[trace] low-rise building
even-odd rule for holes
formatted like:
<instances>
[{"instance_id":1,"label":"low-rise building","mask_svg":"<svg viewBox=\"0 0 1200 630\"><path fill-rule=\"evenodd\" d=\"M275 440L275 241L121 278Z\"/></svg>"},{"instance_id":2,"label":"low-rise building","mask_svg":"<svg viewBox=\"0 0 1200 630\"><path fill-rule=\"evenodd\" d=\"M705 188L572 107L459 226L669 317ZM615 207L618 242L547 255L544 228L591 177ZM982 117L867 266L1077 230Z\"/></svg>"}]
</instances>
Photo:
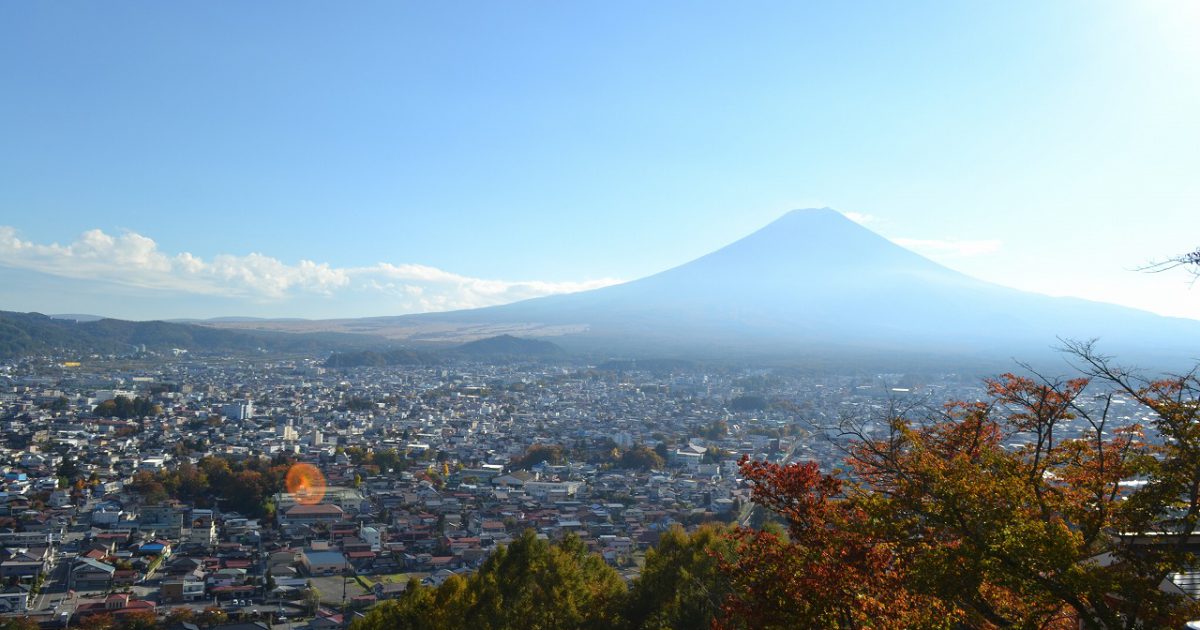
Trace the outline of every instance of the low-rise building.
<instances>
[{"instance_id":1,"label":"low-rise building","mask_svg":"<svg viewBox=\"0 0 1200 630\"><path fill-rule=\"evenodd\" d=\"M337 575L342 573L349 568L349 564L342 552L332 550L324 551L307 548L302 551L301 562L306 572L312 576Z\"/></svg>"},{"instance_id":2,"label":"low-rise building","mask_svg":"<svg viewBox=\"0 0 1200 630\"><path fill-rule=\"evenodd\" d=\"M75 590L85 591L92 590L107 590L111 585L116 571L115 567L91 558L84 557L79 559L70 571L69 578L70 587Z\"/></svg>"},{"instance_id":3,"label":"low-rise building","mask_svg":"<svg viewBox=\"0 0 1200 630\"><path fill-rule=\"evenodd\" d=\"M341 521L346 517L344 512L339 506L328 504L318 504L316 505L296 505L283 512L279 512L279 521L281 525L294 524L313 524L320 523L333 524Z\"/></svg>"},{"instance_id":4,"label":"low-rise building","mask_svg":"<svg viewBox=\"0 0 1200 630\"><path fill-rule=\"evenodd\" d=\"M194 580L169 580L163 582L160 590L163 601L174 603L193 601L201 599L205 597L205 582Z\"/></svg>"},{"instance_id":5,"label":"low-rise building","mask_svg":"<svg viewBox=\"0 0 1200 630\"><path fill-rule=\"evenodd\" d=\"M0 613L23 613L27 611L31 592L29 585L21 584L17 584L0 590Z\"/></svg>"}]
</instances>

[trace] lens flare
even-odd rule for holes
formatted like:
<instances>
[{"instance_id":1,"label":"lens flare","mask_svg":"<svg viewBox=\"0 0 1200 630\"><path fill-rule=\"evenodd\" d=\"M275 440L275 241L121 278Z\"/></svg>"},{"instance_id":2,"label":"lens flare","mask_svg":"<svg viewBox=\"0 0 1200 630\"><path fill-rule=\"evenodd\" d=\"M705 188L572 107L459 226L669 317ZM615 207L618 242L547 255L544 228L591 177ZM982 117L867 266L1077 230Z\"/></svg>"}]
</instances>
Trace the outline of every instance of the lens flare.
<instances>
[{"instance_id":1,"label":"lens flare","mask_svg":"<svg viewBox=\"0 0 1200 630\"><path fill-rule=\"evenodd\" d=\"M314 505L320 503L325 493L326 487L326 482L320 470L311 464L303 463L294 464L288 471L285 480L285 485L288 492L294 495L298 503L302 505Z\"/></svg>"}]
</instances>

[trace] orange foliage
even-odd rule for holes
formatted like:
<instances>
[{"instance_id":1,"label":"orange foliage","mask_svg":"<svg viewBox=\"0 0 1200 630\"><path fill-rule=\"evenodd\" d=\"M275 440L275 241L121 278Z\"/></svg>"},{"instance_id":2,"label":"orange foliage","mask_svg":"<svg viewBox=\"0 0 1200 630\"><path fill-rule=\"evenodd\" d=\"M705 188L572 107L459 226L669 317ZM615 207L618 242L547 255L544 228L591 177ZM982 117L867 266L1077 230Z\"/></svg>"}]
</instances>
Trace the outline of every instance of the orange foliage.
<instances>
[{"instance_id":1,"label":"orange foliage","mask_svg":"<svg viewBox=\"0 0 1200 630\"><path fill-rule=\"evenodd\" d=\"M1006 374L987 382L990 402L950 402L942 410L916 419L899 414L888 419L884 433L853 426L842 428L854 438L848 446L847 471L823 475L814 462L785 465L742 459L741 472L752 487L752 500L780 517L789 537L742 529L732 535L738 554L723 564L734 588L716 625L727 628L748 627L1062 628L1171 627L1200 611L1194 602L1164 593L1159 587L1169 572L1188 566L1189 556L1178 546L1131 545L1127 532L1168 532L1187 540L1200 523L1200 384L1192 374L1138 386L1085 349L1078 351L1109 387L1086 405L1080 401L1093 379L1081 378L1058 382ZM1146 439L1143 425L1113 426L1109 412L1115 389L1152 411L1157 441ZM1081 420L1085 430L1064 436L1064 422ZM1140 489L1122 486L1121 481L1139 477L1153 481Z\"/></svg>"}]
</instances>

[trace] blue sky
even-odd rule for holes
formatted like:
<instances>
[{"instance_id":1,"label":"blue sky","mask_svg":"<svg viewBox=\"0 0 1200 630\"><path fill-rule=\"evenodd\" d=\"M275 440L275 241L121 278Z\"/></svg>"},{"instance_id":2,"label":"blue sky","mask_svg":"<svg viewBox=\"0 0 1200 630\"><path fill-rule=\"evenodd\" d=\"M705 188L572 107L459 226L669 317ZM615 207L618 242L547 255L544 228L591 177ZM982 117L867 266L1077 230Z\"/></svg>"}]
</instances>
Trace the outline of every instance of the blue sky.
<instances>
[{"instance_id":1,"label":"blue sky","mask_svg":"<svg viewBox=\"0 0 1200 630\"><path fill-rule=\"evenodd\" d=\"M760 227L793 207L828 206L856 215L876 231L966 273L1016 288L1116 302L1168 314L1200 318L1200 294L1181 273L1152 276L1130 271L1144 262L1200 246L1200 13L1195 2L719 3L524 2L432 3L187 2L3 3L0 19L0 308L143 318L236 315L325 317L379 315L489 304L640 277L700 256Z\"/></svg>"}]
</instances>

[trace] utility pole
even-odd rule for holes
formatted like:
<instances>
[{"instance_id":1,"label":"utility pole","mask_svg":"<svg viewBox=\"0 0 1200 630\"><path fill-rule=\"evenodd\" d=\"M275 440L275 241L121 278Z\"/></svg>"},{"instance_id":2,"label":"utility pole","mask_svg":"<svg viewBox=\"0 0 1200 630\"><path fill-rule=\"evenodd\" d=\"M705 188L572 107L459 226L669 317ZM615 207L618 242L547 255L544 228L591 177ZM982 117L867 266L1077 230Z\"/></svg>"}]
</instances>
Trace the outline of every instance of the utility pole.
<instances>
[{"instance_id":1,"label":"utility pole","mask_svg":"<svg viewBox=\"0 0 1200 630\"><path fill-rule=\"evenodd\" d=\"M348 623L349 619L347 605L346 606L347 588L347 575L349 569L344 568L342 572L343 582L343 589L341 606L342 616L343 616L342 627L344 629L348 628Z\"/></svg>"}]
</instances>

